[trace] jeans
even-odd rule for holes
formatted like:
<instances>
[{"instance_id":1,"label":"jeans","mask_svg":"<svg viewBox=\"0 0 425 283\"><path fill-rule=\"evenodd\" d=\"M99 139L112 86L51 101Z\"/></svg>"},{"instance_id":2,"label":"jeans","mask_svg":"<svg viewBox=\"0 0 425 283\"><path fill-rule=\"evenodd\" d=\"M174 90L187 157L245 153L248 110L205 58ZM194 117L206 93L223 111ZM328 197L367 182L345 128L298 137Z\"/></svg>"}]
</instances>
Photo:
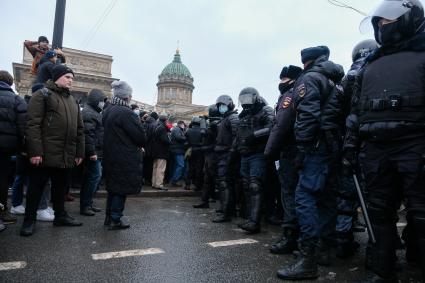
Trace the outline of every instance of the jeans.
<instances>
[{"instance_id":1,"label":"jeans","mask_svg":"<svg viewBox=\"0 0 425 283\"><path fill-rule=\"evenodd\" d=\"M84 161L84 166L80 196L80 209L87 207L91 207L93 204L93 196L101 179L102 172L101 161L99 159L95 161L90 160Z\"/></svg>"},{"instance_id":2,"label":"jeans","mask_svg":"<svg viewBox=\"0 0 425 283\"><path fill-rule=\"evenodd\" d=\"M7 206L7 202L9 185L10 177L11 179L14 169L15 169L12 162L11 161L11 156L3 153L0 153L0 203L4 205L5 207Z\"/></svg>"},{"instance_id":3,"label":"jeans","mask_svg":"<svg viewBox=\"0 0 425 283\"><path fill-rule=\"evenodd\" d=\"M306 153L303 163L303 167L300 171L299 179L295 194L296 212L300 227L300 239L302 245L313 246L317 246L319 239L329 243L334 241L334 235L336 222L337 206L336 194L338 186L338 172L335 167L339 152L337 148L331 150L324 144L312 152Z\"/></svg>"},{"instance_id":4,"label":"jeans","mask_svg":"<svg viewBox=\"0 0 425 283\"><path fill-rule=\"evenodd\" d=\"M174 183L180 180L183 176L185 165L184 155L182 154L174 154L174 169L172 177L171 182Z\"/></svg>"},{"instance_id":5,"label":"jeans","mask_svg":"<svg viewBox=\"0 0 425 283\"><path fill-rule=\"evenodd\" d=\"M28 186L28 176L26 175L16 175L15 178L12 188L12 205L15 207L23 204L24 190L24 186Z\"/></svg>"},{"instance_id":6,"label":"jeans","mask_svg":"<svg viewBox=\"0 0 425 283\"><path fill-rule=\"evenodd\" d=\"M126 196L124 195L120 195L108 192L107 200L106 213L106 214L110 216L112 220L116 222L120 221L121 217L123 216L123 212L125 207Z\"/></svg>"},{"instance_id":7,"label":"jeans","mask_svg":"<svg viewBox=\"0 0 425 283\"><path fill-rule=\"evenodd\" d=\"M353 217L357 214L356 210L358 206L358 198L353 178L351 175L346 174L341 176L341 180L339 188L338 205L338 214L336 228L336 232L350 232L352 228Z\"/></svg>"}]
</instances>

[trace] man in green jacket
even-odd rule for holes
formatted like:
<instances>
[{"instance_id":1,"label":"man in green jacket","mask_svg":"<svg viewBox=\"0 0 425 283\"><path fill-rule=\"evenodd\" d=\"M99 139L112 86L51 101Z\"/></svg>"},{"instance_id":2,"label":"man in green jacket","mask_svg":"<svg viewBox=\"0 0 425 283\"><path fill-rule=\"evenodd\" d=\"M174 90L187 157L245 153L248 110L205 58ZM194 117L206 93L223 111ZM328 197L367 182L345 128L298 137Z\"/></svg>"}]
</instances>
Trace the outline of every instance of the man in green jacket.
<instances>
[{"instance_id":1,"label":"man in green jacket","mask_svg":"<svg viewBox=\"0 0 425 283\"><path fill-rule=\"evenodd\" d=\"M67 178L71 168L80 165L84 156L84 129L79 106L74 97L69 93L74 77L73 71L65 65L58 65L53 68L52 73L53 80L46 83L46 87L38 91L33 95L28 107L27 118L26 141L27 152L30 162L29 181L25 217L21 231L21 236L28 236L33 235L37 209L45 185L50 177L53 208L55 213L54 226L79 226L83 224L70 217L66 212L64 206L64 200Z\"/></svg>"}]
</instances>

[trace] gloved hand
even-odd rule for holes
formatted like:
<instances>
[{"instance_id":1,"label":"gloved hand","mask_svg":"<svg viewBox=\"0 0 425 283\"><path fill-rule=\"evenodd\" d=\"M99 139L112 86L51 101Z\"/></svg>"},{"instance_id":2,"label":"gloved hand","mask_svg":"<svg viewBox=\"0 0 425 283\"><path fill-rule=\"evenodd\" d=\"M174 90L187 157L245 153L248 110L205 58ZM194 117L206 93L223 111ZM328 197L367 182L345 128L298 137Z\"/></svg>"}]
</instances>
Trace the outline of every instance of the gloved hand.
<instances>
[{"instance_id":1,"label":"gloved hand","mask_svg":"<svg viewBox=\"0 0 425 283\"><path fill-rule=\"evenodd\" d=\"M354 148L348 148L344 150L342 161L342 164L345 168L352 169L356 167L358 162L358 157L356 152Z\"/></svg>"},{"instance_id":2,"label":"gloved hand","mask_svg":"<svg viewBox=\"0 0 425 283\"><path fill-rule=\"evenodd\" d=\"M298 151L293 161L294 168L298 171L302 169L303 167L305 157L305 153L303 152Z\"/></svg>"}]
</instances>

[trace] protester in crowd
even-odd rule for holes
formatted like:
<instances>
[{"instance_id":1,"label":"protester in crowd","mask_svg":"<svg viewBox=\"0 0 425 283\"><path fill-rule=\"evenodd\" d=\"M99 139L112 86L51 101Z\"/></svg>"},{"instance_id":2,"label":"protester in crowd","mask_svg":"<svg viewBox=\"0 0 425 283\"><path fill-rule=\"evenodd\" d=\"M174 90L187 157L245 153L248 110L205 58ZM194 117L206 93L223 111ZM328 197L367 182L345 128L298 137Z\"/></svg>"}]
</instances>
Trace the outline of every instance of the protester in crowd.
<instances>
[{"instance_id":1,"label":"protester in crowd","mask_svg":"<svg viewBox=\"0 0 425 283\"><path fill-rule=\"evenodd\" d=\"M206 123L204 118L199 117L195 116L196 117L192 117L191 125L185 134L187 139L187 143L190 150L190 156L188 159L188 164L187 189L190 189L190 185L193 183L195 187L194 190L199 192L202 188L204 179L203 177L204 157L204 152L202 152L202 148L206 134Z\"/></svg>"},{"instance_id":2,"label":"protester in crowd","mask_svg":"<svg viewBox=\"0 0 425 283\"><path fill-rule=\"evenodd\" d=\"M31 68L31 74L35 76L37 75L38 67L39 67L39 63L42 58L49 49L49 41L46 36L39 36L38 40L36 41L25 40L24 44L25 48L29 51L33 58L33 60ZM60 57L61 63L65 63L65 57L61 49L54 49L55 53Z\"/></svg>"},{"instance_id":3,"label":"protester in crowd","mask_svg":"<svg viewBox=\"0 0 425 283\"><path fill-rule=\"evenodd\" d=\"M23 152L24 148L24 140L25 122L27 109L27 105L23 99L14 93L12 88L13 82L13 77L6 71L0 69L0 169L0 230L4 229L4 223L7 224L15 223L17 219L8 212L7 205L9 183L13 174L14 167L11 161L12 156Z\"/></svg>"},{"instance_id":4,"label":"protester in crowd","mask_svg":"<svg viewBox=\"0 0 425 283\"><path fill-rule=\"evenodd\" d=\"M104 129L102 123L102 113L107 97L100 89L92 89L88 94L86 106L82 109L82 118L84 123L85 143L85 151L86 157L83 163L83 172L80 196L80 212L82 215L91 216L95 215L95 212L100 212L100 209L93 205L93 196L101 179L102 173L101 160L102 162L103 137Z\"/></svg>"},{"instance_id":5,"label":"protester in crowd","mask_svg":"<svg viewBox=\"0 0 425 283\"><path fill-rule=\"evenodd\" d=\"M153 165L152 148L153 144L151 138L155 137L154 136L154 131L158 122L158 115L156 112L152 112L146 115L144 126L148 140L146 141L146 145L144 148L143 172L144 184L148 185L152 185L151 181L153 176Z\"/></svg>"},{"instance_id":6,"label":"protester in crowd","mask_svg":"<svg viewBox=\"0 0 425 283\"><path fill-rule=\"evenodd\" d=\"M167 190L164 186L164 176L167 164L167 160L169 156L169 150L170 144L169 131L166 126L167 118L165 115L160 115L159 120L153 133L152 144L151 148L152 150L153 165L152 182L152 188L163 190Z\"/></svg>"},{"instance_id":7,"label":"protester in crowd","mask_svg":"<svg viewBox=\"0 0 425 283\"><path fill-rule=\"evenodd\" d=\"M46 87L36 92L33 96L28 107L28 114L26 136L27 151L31 166L29 172L29 183L24 221L21 230L21 236L31 236L34 232L36 213L46 181L51 180L52 199L55 218L52 225L59 226L81 226L82 223L69 216L64 207L64 198L70 169L82 162L84 155L84 129L79 106L70 92L74 76L73 70L63 64L53 67L53 80L46 83Z\"/></svg>"},{"instance_id":8,"label":"protester in crowd","mask_svg":"<svg viewBox=\"0 0 425 283\"><path fill-rule=\"evenodd\" d=\"M184 121L180 121L177 123L177 127L173 127L171 131L171 142L170 151L173 159L174 165L171 181L171 185L176 187L180 187L183 185L178 182L184 177L185 161L184 157L185 151L185 145L186 141L185 132L185 125Z\"/></svg>"},{"instance_id":9,"label":"protester in crowd","mask_svg":"<svg viewBox=\"0 0 425 283\"><path fill-rule=\"evenodd\" d=\"M103 114L104 138L104 158L103 163L106 182L106 189L108 193L106 209L105 225L111 230L126 229L131 226L122 218L127 195L137 194L141 191L142 185L142 173L143 160L141 148L145 146L146 142L146 137L145 130L141 123L139 118L134 114L129 105L132 95L132 89L129 84L124 81L113 81L112 86L113 97L110 104Z\"/></svg>"},{"instance_id":10,"label":"protester in crowd","mask_svg":"<svg viewBox=\"0 0 425 283\"><path fill-rule=\"evenodd\" d=\"M36 83L41 83L43 84L48 81L52 79L52 70L55 65L56 65L57 59L57 54L54 50L50 50L45 53L45 54L41 59L39 63L39 68L38 66L37 74Z\"/></svg>"}]
</instances>

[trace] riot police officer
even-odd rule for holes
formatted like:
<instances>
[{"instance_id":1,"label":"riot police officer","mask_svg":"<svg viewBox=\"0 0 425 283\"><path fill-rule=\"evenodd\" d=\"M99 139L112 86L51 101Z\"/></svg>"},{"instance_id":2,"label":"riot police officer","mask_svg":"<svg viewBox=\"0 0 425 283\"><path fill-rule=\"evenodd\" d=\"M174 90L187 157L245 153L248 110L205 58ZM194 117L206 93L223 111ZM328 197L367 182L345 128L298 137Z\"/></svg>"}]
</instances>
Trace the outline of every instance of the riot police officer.
<instances>
[{"instance_id":1,"label":"riot police officer","mask_svg":"<svg viewBox=\"0 0 425 283\"><path fill-rule=\"evenodd\" d=\"M352 256L359 245L354 239L353 233L354 229L353 225L357 215L357 210L358 204L356 191L352 176L353 172L352 168L344 168L341 176L338 194L338 212L336 228L337 236L337 251L336 255L341 258L346 258ZM363 66L367 57L379 46L376 41L372 39L360 41L353 49L352 54L352 66L343 79L341 85L344 91L342 102L342 114L346 117L350 114L352 96L355 82L360 70Z\"/></svg>"},{"instance_id":2,"label":"riot police officer","mask_svg":"<svg viewBox=\"0 0 425 283\"><path fill-rule=\"evenodd\" d=\"M368 210L376 241L367 246L367 266L376 276L370 280L382 280L379 282L396 282L395 265L396 237L388 236L396 234L397 210L401 193L407 200L407 222L411 229L409 239L411 246L418 251L418 257L425 280L425 172L423 171L425 147L425 38L424 27L425 23L423 6L419 0L387 0L382 2L373 14L362 22L362 26L368 23L373 25L376 40L381 46L368 59L358 78L353 99L352 113L347 121L348 126L345 144L345 158L352 164L356 162L355 153L359 150L359 157L365 177L365 182L368 195Z\"/></svg>"},{"instance_id":3,"label":"riot police officer","mask_svg":"<svg viewBox=\"0 0 425 283\"><path fill-rule=\"evenodd\" d=\"M190 189L190 185L192 182L195 186L195 191L198 191L202 189L203 181L203 173L204 159L204 155L202 151L203 140L206 133L206 129L201 129L201 121L204 119L198 116L194 116L191 121L191 125L185 134L186 135L188 147L191 148L191 153L188 161L189 165L187 180L188 184L187 185Z\"/></svg>"},{"instance_id":4,"label":"riot police officer","mask_svg":"<svg viewBox=\"0 0 425 283\"><path fill-rule=\"evenodd\" d=\"M206 133L204 137L203 144L201 150L205 157L205 160L203 169L204 177L204 181L202 191L201 203L192 207L196 208L209 208L209 199L214 198L215 184L215 179L217 168L217 160L216 155L214 149L216 143L217 133L217 125L221 119L218 110L216 104L209 106L208 111L207 128Z\"/></svg>"},{"instance_id":5,"label":"riot police officer","mask_svg":"<svg viewBox=\"0 0 425 283\"><path fill-rule=\"evenodd\" d=\"M227 95L220 95L216 101L216 105L222 118L217 127L217 135L216 144L214 150L218 161L217 166L217 172L216 185L220 194L221 209L216 218L212 220L216 223L229 222L233 213L234 205L234 185L232 165L232 159L233 155L232 148L236 135L239 122L237 111L231 97Z\"/></svg>"},{"instance_id":6,"label":"riot police officer","mask_svg":"<svg viewBox=\"0 0 425 283\"><path fill-rule=\"evenodd\" d=\"M316 251L321 264L329 264L329 246L333 242L336 219L336 194L338 183L337 164L340 146L342 117L340 115L341 107L339 97L339 92L336 85L342 78L344 74L342 67L328 60L330 52L328 47L324 46L306 48L300 52L304 66L304 70L294 85L296 120L294 128L296 143L302 162L300 166L299 177L295 195L296 211L300 228L300 238L299 242L300 258L297 263L277 271L278 278L294 280L313 279L318 277Z\"/></svg>"},{"instance_id":7,"label":"riot police officer","mask_svg":"<svg viewBox=\"0 0 425 283\"><path fill-rule=\"evenodd\" d=\"M293 104L293 88L295 81L301 73L302 69L296 66L291 65L282 69L280 76L279 90L280 94L278 101L275 108L276 115L275 122L272 129L264 152L268 160L279 160L279 166L278 171L281 188L281 200L284 213L283 222L283 235L276 243L271 246L270 253L283 254L292 253L297 247L298 232L299 230L295 209L295 190L298 180L298 173L295 167L295 159L297 152L293 130L295 119L295 110Z\"/></svg>"},{"instance_id":8,"label":"riot police officer","mask_svg":"<svg viewBox=\"0 0 425 283\"><path fill-rule=\"evenodd\" d=\"M268 105L255 88L247 87L242 90L239 95L239 103L243 109L239 116L239 125L235 144L236 150L241 154L241 165L240 172L242 179L243 189L245 193L245 201L247 201L247 207L249 211L249 216L247 221L239 225L240 228L251 233L256 233L260 232L261 210L266 162L264 154L265 146L272 127L274 118L273 108Z\"/></svg>"}]
</instances>

